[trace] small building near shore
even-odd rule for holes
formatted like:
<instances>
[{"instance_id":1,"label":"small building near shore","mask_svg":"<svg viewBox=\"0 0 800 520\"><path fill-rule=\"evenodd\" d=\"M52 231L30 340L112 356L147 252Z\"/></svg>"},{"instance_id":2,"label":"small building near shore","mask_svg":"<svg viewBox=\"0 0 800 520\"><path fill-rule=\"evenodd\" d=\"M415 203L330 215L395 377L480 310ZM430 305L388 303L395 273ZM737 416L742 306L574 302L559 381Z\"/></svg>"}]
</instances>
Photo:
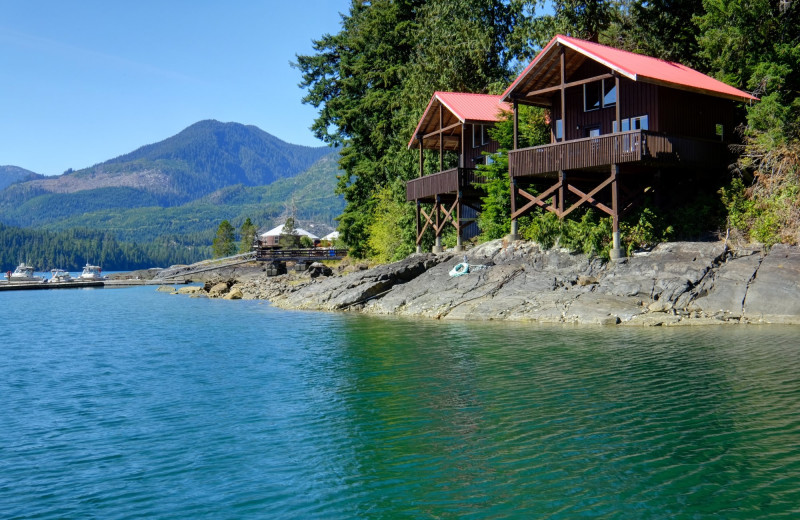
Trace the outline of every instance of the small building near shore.
<instances>
[{"instance_id":1,"label":"small building near shore","mask_svg":"<svg viewBox=\"0 0 800 520\"><path fill-rule=\"evenodd\" d=\"M280 238L283 235L288 234L284 232L284 226L283 224L258 235L258 242L261 247L275 247L279 246ZM297 236L305 236L314 241L318 241L319 237L301 228L295 228L291 234Z\"/></svg>"}]
</instances>

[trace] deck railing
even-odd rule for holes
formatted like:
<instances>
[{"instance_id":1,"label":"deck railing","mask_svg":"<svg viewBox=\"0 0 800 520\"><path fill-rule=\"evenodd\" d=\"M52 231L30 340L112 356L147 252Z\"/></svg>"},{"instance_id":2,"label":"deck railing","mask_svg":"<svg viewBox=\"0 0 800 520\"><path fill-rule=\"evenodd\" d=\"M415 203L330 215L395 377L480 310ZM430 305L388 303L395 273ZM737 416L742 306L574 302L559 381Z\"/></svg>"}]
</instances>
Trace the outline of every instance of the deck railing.
<instances>
[{"instance_id":1,"label":"deck railing","mask_svg":"<svg viewBox=\"0 0 800 520\"><path fill-rule=\"evenodd\" d=\"M613 134L509 151L509 169L511 177L521 177L565 170L583 169L615 164L644 161L652 161L682 163L692 163L715 162L723 159L727 151L725 145L719 142L658 134L642 130L635 130Z\"/></svg>"},{"instance_id":2,"label":"deck railing","mask_svg":"<svg viewBox=\"0 0 800 520\"><path fill-rule=\"evenodd\" d=\"M256 259L259 261L294 261L317 260L337 260L347 256L348 249L318 248L282 249L259 248L256 252Z\"/></svg>"},{"instance_id":3,"label":"deck railing","mask_svg":"<svg viewBox=\"0 0 800 520\"><path fill-rule=\"evenodd\" d=\"M479 183L485 182L485 178L476 169L470 168L453 168L430 175L411 180L407 182L407 200L410 201L434 197L438 195L455 193L469 186Z\"/></svg>"}]
</instances>

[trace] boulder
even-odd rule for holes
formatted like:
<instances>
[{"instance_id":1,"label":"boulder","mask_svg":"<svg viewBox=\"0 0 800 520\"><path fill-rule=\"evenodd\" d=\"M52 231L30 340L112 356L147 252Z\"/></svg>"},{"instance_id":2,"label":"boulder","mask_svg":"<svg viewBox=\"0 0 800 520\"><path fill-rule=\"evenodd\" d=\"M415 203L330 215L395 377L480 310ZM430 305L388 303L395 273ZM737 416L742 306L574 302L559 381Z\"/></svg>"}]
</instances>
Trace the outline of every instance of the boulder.
<instances>
[{"instance_id":1,"label":"boulder","mask_svg":"<svg viewBox=\"0 0 800 520\"><path fill-rule=\"evenodd\" d=\"M235 286L230 289L230 290L223 298L227 300L237 300L242 299L243 295L242 291L239 287Z\"/></svg>"},{"instance_id":2,"label":"boulder","mask_svg":"<svg viewBox=\"0 0 800 520\"><path fill-rule=\"evenodd\" d=\"M204 286L185 286L177 290L177 294L194 295L200 293L205 293Z\"/></svg>"},{"instance_id":3,"label":"boulder","mask_svg":"<svg viewBox=\"0 0 800 520\"><path fill-rule=\"evenodd\" d=\"M311 278L316 278L320 276L331 276L333 273L332 269L324 264L319 262L313 262L309 267L307 271Z\"/></svg>"},{"instance_id":4,"label":"boulder","mask_svg":"<svg viewBox=\"0 0 800 520\"><path fill-rule=\"evenodd\" d=\"M229 289L229 286L227 282L219 282L210 287L207 291L209 298L217 298L221 297L227 293Z\"/></svg>"}]
</instances>

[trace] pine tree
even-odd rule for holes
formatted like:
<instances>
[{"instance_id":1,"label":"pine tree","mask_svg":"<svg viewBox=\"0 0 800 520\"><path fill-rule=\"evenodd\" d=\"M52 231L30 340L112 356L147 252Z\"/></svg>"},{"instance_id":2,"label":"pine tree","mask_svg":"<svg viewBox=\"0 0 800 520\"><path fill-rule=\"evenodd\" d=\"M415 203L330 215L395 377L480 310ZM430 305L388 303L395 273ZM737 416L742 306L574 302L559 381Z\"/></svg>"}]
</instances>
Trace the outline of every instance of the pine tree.
<instances>
[{"instance_id":1,"label":"pine tree","mask_svg":"<svg viewBox=\"0 0 800 520\"><path fill-rule=\"evenodd\" d=\"M234 233L235 230L228 220L223 220L220 224L212 244L212 250L214 258L226 257L235 254L236 248Z\"/></svg>"},{"instance_id":2,"label":"pine tree","mask_svg":"<svg viewBox=\"0 0 800 520\"><path fill-rule=\"evenodd\" d=\"M248 216L240 229L240 236L239 253L246 253L252 250L256 235L257 229Z\"/></svg>"}]
</instances>

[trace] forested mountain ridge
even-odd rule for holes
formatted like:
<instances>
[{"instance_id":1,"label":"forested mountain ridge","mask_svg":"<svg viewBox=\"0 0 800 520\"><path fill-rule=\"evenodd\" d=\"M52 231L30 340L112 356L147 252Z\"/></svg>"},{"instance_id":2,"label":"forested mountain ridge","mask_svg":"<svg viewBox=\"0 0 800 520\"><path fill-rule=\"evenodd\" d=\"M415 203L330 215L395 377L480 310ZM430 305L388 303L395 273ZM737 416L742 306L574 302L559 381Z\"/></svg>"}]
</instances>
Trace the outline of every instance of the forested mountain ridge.
<instances>
[{"instance_id":1,"label":"forested mountain ridge","mask_svg":"<svg viewBox=\"0 0 800 520\"><path fill-rule=\"evenodd\" d=\"M88 261L98 263L106 269L125 270L192 262L206 258L211 254L210 246L215 230L222 220L228 220L238 230L248 217L259 228L273 227L283 222L290 211L303 226L323 234L335 228L335 219L345 206L342 197L334 193L338 172L338 153L332 153L322 158L306 171L294 177L282 179L265 186L228 186L187 204L167 208L151 205L134 208L104 207L114 198L91 197L104 190L93 190L70 194L51 194L31 200L19 208L19 213L29 215L36 229L12 227L0 223L0 263L4 270L12 268L20 261L28 259L40 270L58 267L76 270ZM87 207L94 203L95 210L74 214L66 202ZM128 188L130 196L143 193ZM114 192L120 196L126 193L123 188ZM52 218L57 214L62 214L63 218Z\"/></svg>"},{"instance_id":2,"label":"forested mountain ridge","mask_svg":"<svg viewBox=\"0 0 800 520\"><path fill-rule=\"evenodd\" d=\"M4 189L12 184L40 178L43 178L44 176L16 166L6 165L0 167L0 190Z\"/></svg>"},{"instance_id":3,"label":"forested mountain ridge","mask_svg":"<svg viewBox=\"0 0 800 520\"><path fill-rule=\"evenodd\" d=\"M63 218L66 213L73 215L104 208L126 209L155 205L165 207L180 205L202 197L230 185L258 186L294 176L305 171L321 158L333 151L328 147L309 147L289 144L253 126L207 120L192 125L176 135L157 143L144 146L132 152L88 168L54 177L43 177L9 186L0 193L0 221L8 224L28 226L33 222L13 216L18 208L27 204L43 208L58 206L62 208L57 218ZM35 216L48 221L47 216L39 213ZM42 198L37 205L36 198Z\"/></svg>"}]
</instances>

